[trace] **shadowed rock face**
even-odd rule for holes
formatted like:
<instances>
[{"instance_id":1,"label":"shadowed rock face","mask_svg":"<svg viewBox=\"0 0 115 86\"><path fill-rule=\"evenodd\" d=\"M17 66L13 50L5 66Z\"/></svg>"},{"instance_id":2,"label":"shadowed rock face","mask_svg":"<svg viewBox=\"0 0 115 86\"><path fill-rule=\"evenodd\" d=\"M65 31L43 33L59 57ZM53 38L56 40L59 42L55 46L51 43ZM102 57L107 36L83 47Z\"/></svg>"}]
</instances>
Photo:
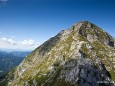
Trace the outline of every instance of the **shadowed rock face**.
<instances>
[{"instance_id":1,"label":"shadowed rock face","mask_svg":"<svg viewBox=\"0 0 115 86\"><path fill-rule=\"evenodd\" d=\"M7 84L9 86L60 86L114 86L115 76L115 71L114 73L115 65L114 66L115 58L115 54L114 40L111 36L95 25L87 21L83 21L76 24L75 24L70 28L66 30L64 30L59 33L54 37L51 38L36 49L29 55L23 61L16 69L10 72L9 73L6 78L1 84L3 85Z\"/></svg>"}]
</instances>

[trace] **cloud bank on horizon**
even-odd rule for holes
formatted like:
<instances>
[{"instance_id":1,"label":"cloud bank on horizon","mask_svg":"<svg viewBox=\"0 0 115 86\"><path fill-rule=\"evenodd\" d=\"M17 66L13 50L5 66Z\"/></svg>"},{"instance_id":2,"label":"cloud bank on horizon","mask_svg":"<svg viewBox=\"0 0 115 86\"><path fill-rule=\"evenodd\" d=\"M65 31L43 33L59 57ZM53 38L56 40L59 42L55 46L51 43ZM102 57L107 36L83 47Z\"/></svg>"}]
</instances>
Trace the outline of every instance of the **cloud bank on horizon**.
<instances>
[{"instance_id":1,"label":"cloud bank on horizon","mask_svg":"<svg viewBox=\"0 0 115 86\"><path fill-rule=\"evenodd\" d=\"M38 43L34 40L31 39L27 40L17 41L13 39L9 38L0 38L0 48L3 49L10 49L23 50L32 50L36 48L37 46L38 48Z\"/></svg>"}]
</instances>

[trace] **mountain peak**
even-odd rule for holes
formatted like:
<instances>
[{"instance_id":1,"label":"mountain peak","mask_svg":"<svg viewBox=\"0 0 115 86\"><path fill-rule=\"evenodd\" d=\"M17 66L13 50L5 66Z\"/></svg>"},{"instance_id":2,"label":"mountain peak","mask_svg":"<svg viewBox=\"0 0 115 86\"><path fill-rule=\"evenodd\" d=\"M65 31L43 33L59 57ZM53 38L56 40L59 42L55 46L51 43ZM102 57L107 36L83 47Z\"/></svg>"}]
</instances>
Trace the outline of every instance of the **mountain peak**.
<instances>
[{"instance_id":1,"label":"mountain peak","mask_svg":"<svg viewBox=\"0 0 115 86\"><path fill-rule=\"evenodd\" d=\"M89 23L89 21L85 20L80 21L83 23Z\"/></svg>"},{"instance_id":2,"label":"mountain peak","mask_svg":"<svg viewBox=\"0 0 115 86\"><path fill-rule=\"evenodd\" d=\"M72 32L72 31L76 32L77 35L77 33L87 40L91 42L95 41L99 41L103 44L106 44L112 47L114 47L114 40L111 35L106 32L99 27L92 23L88 21L84 20L82 21L77 23L72 26L69 30Z\"/></svg>"},{"instance_id":3,"label":"mountain peak","mask_svg":"<svg viewBox=\"0 0 115 86\"><path fill-rule=\"evenodd\" d=\"M78 26L76 25L84 27L84 29L89 28L93 28L93 26L96 27L96 25L88 21L84 20L83 21L76 23L75 26Z\"/></svg>"},{"instance_id":4,"label":"mountain peak","mask_svg":"<svg viewBox=\"0 0 115 86\"><path fill-rule=\"evenodd\" d=\"M55 36L51 38L36 49L29 55L23 60L23 61L14 71L10 72L6 79L4 83L8 84L8 86L16 86L14 85L18 84L21 86L71 86L78 86L76 85L85 86L101 86L99 85L108 86L114 86L112 79L115 81L115 77L113 68L115 68L113 64L115 55L114 53L115 53L114 41L112 37L101 29L95 25L87 21L83 21L76 24L74 24L71 28L62 31ZM99 82L108 82L106 83L97 83Z\"/></svg>"}]
</instances>

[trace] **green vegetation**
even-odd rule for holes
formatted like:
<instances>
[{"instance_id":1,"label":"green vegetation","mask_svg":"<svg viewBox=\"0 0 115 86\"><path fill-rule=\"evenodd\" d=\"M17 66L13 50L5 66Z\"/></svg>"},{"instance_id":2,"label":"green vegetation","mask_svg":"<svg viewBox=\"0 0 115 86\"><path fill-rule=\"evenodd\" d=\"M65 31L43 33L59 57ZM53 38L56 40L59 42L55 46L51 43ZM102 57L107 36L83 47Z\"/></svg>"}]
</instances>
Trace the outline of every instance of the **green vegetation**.
<instances>
[{"instance_id":1,"label":"green vegetation","mask_svg":"<svg viewBox=\"0 0 115 86\"><path fill-rule=\"evenodd\" d=\"M81 35L78 36L78 37L80 41L88 41L86 38Z\"/></svg>"},{"instance_id":2,"label":"green vegetation","mask_svg":"<svg viewBox=\"0 0 115 86\"><path fill-rule=\"evenodd\" d=\"M111 76L113 81L115 82L115 71L113 70L109 71L109 72Z\"/></svg>"}]
</instances>

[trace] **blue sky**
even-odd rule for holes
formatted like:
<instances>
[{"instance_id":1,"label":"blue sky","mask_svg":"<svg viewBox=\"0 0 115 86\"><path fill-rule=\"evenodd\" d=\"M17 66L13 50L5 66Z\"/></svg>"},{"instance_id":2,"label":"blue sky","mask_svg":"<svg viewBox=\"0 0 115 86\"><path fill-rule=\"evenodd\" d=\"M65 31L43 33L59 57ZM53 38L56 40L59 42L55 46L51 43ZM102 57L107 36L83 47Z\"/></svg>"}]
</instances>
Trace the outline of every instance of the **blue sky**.
<instances>
[{"instance_id":1,"label":"blue sky","mask_svg":"<svg viewBox=\"0 0 115 86\"><path fill-rule=\"evenodd\" d=\"M11 46L9 47L9 43L13 45L19 44L17 45L20 45L17 48L24 48L25 44L26 45L28 45L25 48L32 49L45 41L51 37L57 34L61 30L66 29L70 27L75 23L80 21L85 20L89 21L97 25L102 28L107 32L110 33L114 38L115 36L115 0L0 0L0 41L2 41L0 45L1 45L0 48L15 48L17 47ZM6 43L6 45L3 44ZM22 46L24 47L20 47L20 46Z\"/></svg>"}]
</instances>

